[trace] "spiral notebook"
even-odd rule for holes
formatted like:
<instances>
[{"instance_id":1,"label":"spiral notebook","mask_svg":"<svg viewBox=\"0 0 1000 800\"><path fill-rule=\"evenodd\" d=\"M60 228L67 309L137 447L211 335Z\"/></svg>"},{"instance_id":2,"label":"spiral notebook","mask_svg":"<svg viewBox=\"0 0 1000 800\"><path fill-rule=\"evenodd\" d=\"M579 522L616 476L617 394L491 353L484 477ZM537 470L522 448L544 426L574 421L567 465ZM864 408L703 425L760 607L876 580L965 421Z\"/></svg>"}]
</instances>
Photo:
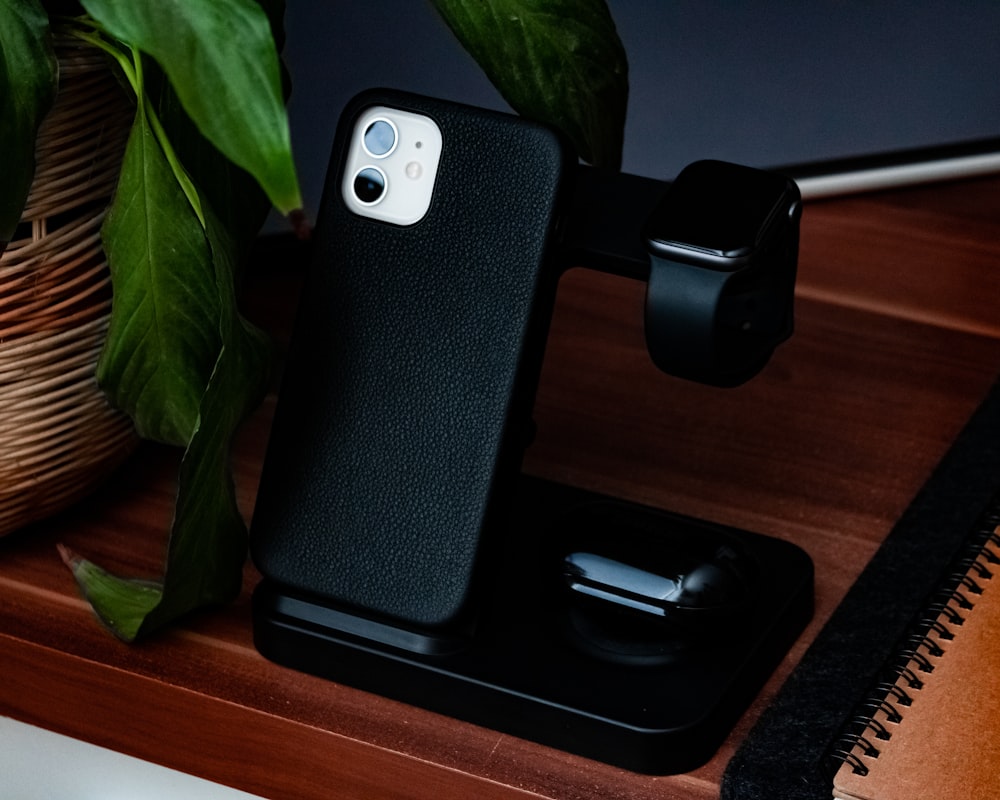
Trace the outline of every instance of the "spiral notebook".
<instances>
[{"instance_id":1,"label":"spiral notebook","mask_svg":"<svg viewBox=\"0 0 1000 800\"><path fill-rule=\"evenodd\" d=\"M977 798L1000 797L1000 523L996 502L968 546L909 633L886 673L846 728L835 747L835 757L842 762L834 777L833 796L839 800L936 800L945 797Z\"/></svg>"},{"instance_id":2,"label":"spiral notebook","mask_svg":"<svg viewBox=\"0 0 1000 800\"><path fill-rule=\"evenodd\" d=\"M1000 512L1000 381L996 382L800 660L791 675L727 764L721 787L721 800L832 800L835 775L839 780L836 796L883 800L957 797L970 798L1000 797L994 773L1000 774L1000 760L991 751L1000 735L1000 677L1000 645L982 644L976 630L992 629L1000 642L1000 565L989 564L990 553L1000 555L996 538ZM854 736L863 736L879 753L879 757L857 755L869 775L857 775L830 758L831 752L854 753ZM925 782L926 791L915 794L893 789L893 772L907 772ZM941 656L931 655L927 644L909 646L929 635L936 644L942 629L955 637L940 642ZM897 723L883 722L876 709L883 702L900 716ZM974 608L957 610L964 624L950 623L948 614L963 597ZM883 725L893 738L883 740L868 719ZM912 674L919 681L922 700L917 704L918 690L905 684ZM995 578L977 577L976 558ZM962 582L969 578L983 591L979 596ZM978 776L973 761L982 764L987 776ZM909 663L935 667L929 674ZM953 771L950 759L962 762Z\"/></svg>"}]
</instances>

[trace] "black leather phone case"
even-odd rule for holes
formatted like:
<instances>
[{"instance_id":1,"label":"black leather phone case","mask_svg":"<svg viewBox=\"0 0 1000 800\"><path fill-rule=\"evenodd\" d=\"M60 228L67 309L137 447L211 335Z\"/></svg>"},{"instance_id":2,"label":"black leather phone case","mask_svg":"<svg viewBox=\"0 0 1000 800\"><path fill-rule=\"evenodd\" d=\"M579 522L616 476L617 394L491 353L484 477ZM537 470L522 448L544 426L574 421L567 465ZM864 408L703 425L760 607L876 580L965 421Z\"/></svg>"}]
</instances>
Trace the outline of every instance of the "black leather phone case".
<instances>
[{"instance_id":1,"label":"black leather phone case","mask_svg":"<svg viewBox=\"0 0 1000 800\"><path fill-rule=\"evenodd\" d=\"M516 117L397 92L375 91L356 97L341 116L316 229L314 251L293 336L251 528L252 557L266 579L336 606L425 628L457 626L470 618L474 576L505 509L528 434L530 414L558 272L554 241L565 180L573 165L559 137L548 129ZM430 210L418 224L404 228L356 216L346 208L340 194L341 165L355 117L372 104L390 106L431 116L442 131L443 149Z\"/></svg>"}]
</instances>

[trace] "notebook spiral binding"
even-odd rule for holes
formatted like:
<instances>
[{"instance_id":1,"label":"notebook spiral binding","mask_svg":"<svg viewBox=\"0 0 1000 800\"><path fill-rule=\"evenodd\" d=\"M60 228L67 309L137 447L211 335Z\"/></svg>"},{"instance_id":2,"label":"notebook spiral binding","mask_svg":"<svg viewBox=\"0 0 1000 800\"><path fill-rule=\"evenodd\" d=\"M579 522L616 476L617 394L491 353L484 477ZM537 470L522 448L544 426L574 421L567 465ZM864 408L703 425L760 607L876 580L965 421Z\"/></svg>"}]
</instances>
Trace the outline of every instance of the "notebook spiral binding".
<instances>
[{"instance_id":1,"label":"notebook spiral binding","mask_svg":"<svg viewBox=\"0 0 1000 800\"><path fill-rule=\"evenodd\" d=\"M904 720L906 707L912 704L914 696L922 690L927 676L932 673L939 659L946 657L948 645L975 606L977 597L983 593L984 585L1000 572L1000 495L994 498L955 559L949 566L939 586L902 638L885 670L841 730L827 752L832 771L846 762L857 775L868 775L869 768L862 757L878 758L883 743L891 739L894 729Z\"/></svg>"}]
</instances>

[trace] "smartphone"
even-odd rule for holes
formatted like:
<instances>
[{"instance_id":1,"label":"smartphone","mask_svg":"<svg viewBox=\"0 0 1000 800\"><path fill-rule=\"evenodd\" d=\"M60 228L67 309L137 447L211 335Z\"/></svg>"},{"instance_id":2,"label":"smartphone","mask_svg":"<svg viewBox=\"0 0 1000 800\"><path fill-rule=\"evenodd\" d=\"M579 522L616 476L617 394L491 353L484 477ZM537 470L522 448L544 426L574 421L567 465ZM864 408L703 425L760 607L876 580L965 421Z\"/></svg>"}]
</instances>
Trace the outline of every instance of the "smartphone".
<instances>
[{"instance_id":1,"label":"smartphone","mask_svg":"<svg viewBox=\"0 0 1000 800\"><path fill-rule=\"evenodd\" d=\"M327 619L366 618L386 627L452 633L471 630L476 618L477 577L504 524L504 518L531 429L531 409L560 270L558 233L576 159L557 132L515 116L396 91L378 90L360 94L346 108L339 123L315 231L312 256L290 346L251 527L251 556L271 588Z\"/></svg>"}]
</instances>

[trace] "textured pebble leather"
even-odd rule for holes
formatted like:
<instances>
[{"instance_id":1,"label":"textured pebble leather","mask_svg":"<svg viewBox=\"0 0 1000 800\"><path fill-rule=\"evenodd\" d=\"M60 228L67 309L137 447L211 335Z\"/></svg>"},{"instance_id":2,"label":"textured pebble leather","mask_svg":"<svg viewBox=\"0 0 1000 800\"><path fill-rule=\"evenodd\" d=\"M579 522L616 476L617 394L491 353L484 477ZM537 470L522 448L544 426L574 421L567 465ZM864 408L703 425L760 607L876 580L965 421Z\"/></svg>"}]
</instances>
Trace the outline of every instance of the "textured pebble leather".
<instances>
[{"instance_id":1,"label":"textured pebble leather","mask_svg":"<svg viewBox=\"0 0 1000 800\"><path fill-rule=\"evenodd\" d=\"M464 617L479 555L502 509L506 487L517 472L557 276L549 255L566 161L565 150L552 132L513 117L390 92L375 92L358 97L344 114L334 147L325 195L317 223L315 249L297 320L253 520L250 544L256 564L269 579L316 596L422 626L442 626ZM340 200L338 169L355 114L375 103L431 115L443 132L443 152L431 207L421 223L405 228L355 217Z\"/></svg>"}]
</instances>

